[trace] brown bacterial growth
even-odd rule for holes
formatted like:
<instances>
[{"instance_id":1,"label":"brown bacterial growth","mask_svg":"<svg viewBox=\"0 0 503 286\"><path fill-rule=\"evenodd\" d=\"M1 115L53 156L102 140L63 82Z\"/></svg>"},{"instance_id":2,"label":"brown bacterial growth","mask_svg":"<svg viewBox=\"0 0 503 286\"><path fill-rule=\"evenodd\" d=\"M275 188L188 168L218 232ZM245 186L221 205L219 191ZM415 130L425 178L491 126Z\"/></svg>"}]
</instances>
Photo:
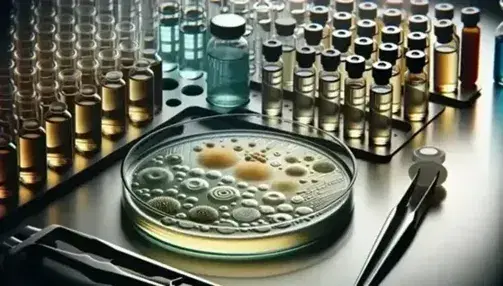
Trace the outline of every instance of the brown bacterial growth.
<instances>
[{"instance_id":1,"label":"brown bacterial growth","mask_svg":"<svg viewBox=\"0 0 503 286\"><path fill-rule=\"evenodd\" d=\"M76 151L84 155L90 155L99 151L101 147L101 99L96 93L96 88L93 86L84 86L81 91L81 95L76 99L75 108L75 143Z\"/></svg>"},{"instance_id":2,"label":"brown bacterial growth","mask_svg":"<svg viewBox=\"0 0 503 286\"><path fill-rule=\"evenodd\" d=\"M207 168L214 169L224 169L233 166L237 163L239 159L234 150L229 148L205 148L199 153L198 160L199 164Z\"/></svg>"},{"instance_id":3,"label":"brown bacterial growth","mask_svg":"<svg viewBox=\"0 0 503 286\"><path fill-rule=\"evenodd\" d=\"M102 103L102 129L101 131L104 136L108 138L115 139L123 135L125 131L126 109L126 83L122 78L123 76L121 72L113 71L107 73L101 87Z\"/></svg>"},{"instance_id":4,"label":"brown bacterial growth","mask_svg":"<svg viewBox=\"0 0 503 286\"><path fill-rule=\"evenodd\" d=\"M259 162L242 162L237 165L235 169L235 177L247 181L263 181L268 179L271 175L271 168L266 164Z\"/></svg>"},{"instance_id":5,"label":"brown bacterial growth","mask_svg":"<svg viewBox=\"0 0 503 286\"><path fill-rule=\"evenodd\" d=\"M285 173L289 176L294 177L300 177L305 176L308 172L308 171L304 166L298 165L291 165L285 169Z\"/></svg>"}]
</instances>

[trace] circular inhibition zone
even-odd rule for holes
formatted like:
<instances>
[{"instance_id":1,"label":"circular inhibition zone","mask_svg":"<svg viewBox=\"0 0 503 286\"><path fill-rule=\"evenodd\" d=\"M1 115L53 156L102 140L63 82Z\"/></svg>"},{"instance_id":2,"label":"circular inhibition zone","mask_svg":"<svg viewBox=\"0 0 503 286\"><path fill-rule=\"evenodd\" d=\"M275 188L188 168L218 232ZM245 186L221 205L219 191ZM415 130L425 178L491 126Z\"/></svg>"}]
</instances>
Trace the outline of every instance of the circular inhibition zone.
<instances>
[{"instance_id":1,"label":"circular inhibition zone","mask_svg":"<svg viewBox=\"0 0 503 286\"><path fill-rule=\"evenodd\" d=\"M181 101L179 99L171 98L173 99L169 99L166 101L166 105L171 107L175 107L181 105Z\"/></svg>"},{"instance_id":2,"label":"circular inhibition zone","mask_svg":"<svg viewBox=\"0 0 503 286\"><path fill-rule=\"evenodd\" d=\"M189 96L196 96L201 95L204 91L204 90L201 86L197 85L186 85L188 86L184 86L181 91L182 93L183 94Z\"/></svg>"},{"instance_id":3,"label":"circular inhibition zone","mask_svg":"<svg viewBox=\"0 0 503 286\"><path fill-rule=\"evenodd\" d=\"M248 115L222 115L194 120L167 127L151 134L138 142L127 155L122 166L122 176L124 187L124 208L137 230L147 238L152 238L165 248L194 256L223 259L256 259L277 256L308 246L330 234L334 224L343 224L349 222L351 215L351 190L356 174L354 157L343 143L320 130L311 134L324 134L319 139L320 145L291 134L267 131L261 125L254 129L246 129L257 122L267 122L262 114ZM244 119L255 118L252 122ZM283 121L293 125L298 123Z\"/></svg>"}]
</instances>

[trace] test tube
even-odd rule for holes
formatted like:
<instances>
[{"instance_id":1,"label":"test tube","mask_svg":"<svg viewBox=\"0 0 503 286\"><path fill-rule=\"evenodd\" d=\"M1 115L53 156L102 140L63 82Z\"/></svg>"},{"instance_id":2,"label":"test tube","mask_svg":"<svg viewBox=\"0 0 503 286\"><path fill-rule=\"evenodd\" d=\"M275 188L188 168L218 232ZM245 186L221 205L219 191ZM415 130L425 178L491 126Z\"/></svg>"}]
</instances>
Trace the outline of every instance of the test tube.
<instances>
[{"instance_id":1,"label":"test tube","mask_svg":"<svg viewBox=\"0 0 503 286\"><path fill-rule=\"evenodd\" d=\"M173 73L178 69L179 44L180 36L179 24L180 6L179 1L175 0L162 0L159 7L160 13L160 55L163 61L163 78L167 78L174 77Z\"/></svg>"},{"instance_id":2,"label":"test tube","mask_svg":"<svg viewBox=\"0 0 503 286\"><path fill-rule=\"evenodd\" d=\"M462 20L464 24L462 32L461 62L460 79L463 88L473 88L478 80L479 64L481 31L478 23L480 20L480 10L475 7L462 8Z\"/></svg>"},{"instance_id":3,"label":"test tube","mask_svg":"<svg viewBox=\"0 0 503 286\"><path fill-rule=\"evenodd\" d=\"M136 27L132 22L124 21L116 24L115 30L116 32L118 44L119 44L125 41L136 41Z\"/></svg>"},{"instance_id":4,"label":"test tube","mask_svg":"<svg viewBox=\"0 0 503 286\"><path fill-rule=\"evenodd\" d=\"M37 120L30 119L24 122L19 130L18 149L18 157L19 179L22 185L33 186L41 184L45 182L47 170L47 160L46 137L45 130L42 128Z\"/></svg>"},{"instance_id":5,"label":"test tube","mask_svg":"<svg viewBox=\"0 0 503 286\"><path fill-rule=\"evenodd\" d=\"M296 39L294 35L296 24L295 20L292 18L282 18L276 20L275 24L277 33L277 38L282 44L282 54L281 59L283 63L283 89L293 91L293 76L296 63L295 56L296 43Z\"/></svg>"},{"instance_id":6,"label":"test tube","mask_svg":"<svg viewBox=\"0 0 503 286\"><path fill-rule=\"evenodd\" d=\"M36 78L37 82L41 82L45 81L54 82L57 78L57 69L58 69L57 65L55 61L45 60L41 60L36 63L36 70L37 74Z\"/></svg>"},{"instance_id":7,"label":"test tube","mask_svg":"<svg viewBox=\"0 0 503 286\"><path fill-rule=\"evenodd\" d=\"M57 31L57 33L65 33L63 32L69 33L73 32L76 22L75 17L71 14L59 14L55 16L54 20L56 25Z\"/></svg>"},{"instance_id":8,"label":"test tube","mask_svg":"<svg viewBox=\"0 0 503 286\"><path fill-rule=\"evenodd\" d=\"M80 40L76 42L76 47L77 53L79 58L95 58L95 54L97 49L97 43L93 40Z\"/></svg>"},{"instance_id":9,"label":"test tube","mask_svg":"<svg viewBox=\"0 0 503 286\"><path fill-rule=\"evenodd\" d=\"M406 53L408 71L405 76L404 108L404 115L407 120L415 122L416 121L423 121L426 117L428 112L429 94L429 81L428 77L424 72L425 59L426 59L425 53L420 50L411 50Z\"/></svg>"},{"instance_id":10,"label":"test tube","mask_svg":"<svg viewBox=\"0 0 503 286\"><path fill-rule=\"evenodd\" d=\"M97 11L95 7L91 5L79 5L78 7L77 5L75 12L76 16L77 24L94 24L96 16L97 16Z\"/></svg>"},{"instance_id":11,"label":"test tube","mask_svg":"<svg viewBox=\"0 0 503 286\"><path fill-rule=\"evenodd\" d=\"M204 75L204 58L206 54L206 45L207 41L206 39L208 35L205 30L203 30L196 26L189 27L187 24L181 35L181 45L179 59L179 73L182 78L191 81L195 81L201 79Z\"/></svg>"},{"instance_id":12,"label":"test tube","mask_svg":"<svg viewBox=\"0 0 503 286\"><path fill-rule=\"evenodd\" d=\"M68 111L65 103L55 101L49 106L49 110L45 116L46 143L47 153L47 164L49 168L58 171L63 170L71 166L73 159L73 137L74 137L72 116Z\"/></svg>"},{"instance_id":13,"label":"test tube","mask_svg":"<svg viewBox=\"0 0 503 286\"><path fill-rule=\"evenodd\" d=\"M77 37L77 40L81 41L84 40L93 40L96 33L96 28L93 24L87 23L80 23L75 26L75 33Z\"/></svg>"},{"instance_id":14,"label":"test tube","mask_svg":"<svg viewBox=\"0 0 503 286\"><path fill-rule=\"evenodd\" d=\"M105 75L112 71L117 71L119 67L119 56L120 56L118 51L113 49L109 49L107 50L103 50L98 53L99 73L100 82L102 81Z\"/></svg>"},{"instance_id":15,"label":"test tube","mask_svg":"<svg viewBox=\"0 0 503 286\"><path fill-rule=\"evenodd\" d=\"M76 2L76 0L56 0L56 6L58 9L58 15L73 15L74 12L77 5Z\"/></svg>"},{"instance_id":16,"label":"test tube","mask_svg":"<svg viewBox=\"0 0 503 286\"><path fill-rule=\"evenodd\" d=\"M97 33L95 36L95 40L97 44L97 48L99 54L100 51L111 49L115 49L116 45L117 39L116 33L113 31L102 31Z\"/></svg>"},{"instance_id":17,"label":"test tube","mask_svg":"<svg viewBox=\"0 0 503 286\"><path fill-rule=\"evenodd\" d=\"M83 84L79 94L75 99L75 151L84 156L89 156L93 155L101 149L102 136L101 135L101 99L97 93L96 85Z\"/></svg>"},{"instance_id":18,"label":"test tube","mask_svg":"<svg viewBox=\"0 0 503 286\"><path fill-rule=\"evenodd\" d=\"M271 116L281 116L283 105L283 91L282 86L283 78L283 64L281 60L282 50L282 43L277 40L269 40L265 42L264 41L262 50L264 59L262 65L262 113Z\"/></svg>"},{"instance_id":19,"label":"test tube","mask_svg":"<svg viewBox=\"0 0 503 286\"><path fill-rule=\"evenodd\" d=\"M370 145L379 146L385 146L391 143L392 106L393 88L389 81L392 74L392 66L389 62L379 61L375 63L374 62L372 71L374 84L372 85L371 90L369 106L369 141Z\"/></svg>"},{"instance_id":20,"label":"test tube","mask_svg":"<svg viewBox=\"0 0 503 286\"><path fill-rule=\"evenodd\" d=\"M328 49L323 52L321 58L321 62L323 69L319 75L319 90L318 113L318 126L323 130L331 132L338 131L339 129L340 115L341 108L340 103L340 74L338 70L339 68L341 54L338 50L332 49Z\"/></svg>"},{"instance_id":21,"label":"test tube","mask_svg":"<svg viewBox=\"0 0 503 286\"><path fill-rule=\"evenodd\" d=\"M358 55L351 55L346 60L346 68L348 75L345 81L345 88L343 113L344 121L343 119L344 137L348 139L359 139L364 135L365 125L365 114L366 92L366 80L363 76L365 69L365 58Z\"/></svg>"},{"instance_id":22,"label":"test tube","mask_svg":"<svg viewBox=\"0 0 503 286\"><path fill-rule=\"evenodd\" d=\"M53 42L56 31L56 27L54 24L45 22L40 22L42 23L37 23L34 28L36 36L36 39L37 43L46 42Z\"/></svg>"},{"instance_id":23,"label":"test tube","mask_svg":"<svg viewBox=\"0 0 503 286\"><path fill-rule=\"evenodd\" d=\"M104 31L108 31L106 32L113 31L114 31L115 24L115 20L113 16L108 14L101 14L96 17L96 24L97 32Z\"/></svg>"},{"instance_id":24,"label":"test tube","mask_svg":"<svg viewBox=\"0 0 503 286\"><path fill-rule=\"evenodd\" d=\"M26 67L24 68L20 67L16 67L14 73L14 78L16 85L18 91L29 92L33 92L35 87L34 86L35 81L36 77L36 71L34 67Z\"/></svg>"},{"instance_id":25,"label":"test tube","mask_svg":"<svg viewBox=\"0 0 503 286\"><path fill-rule=\"evenodd\" d=\"M58 68L60 71L68 69L74 69L76 66L77 55L77 51L73 49L68 49L64 50L58 50L56 53L56 61Z\"/></svg>"},{"instance_id":26,"label":"test tube","mask_svg":"<svg viewBox=\"0 0 503 286\"><path fill-rule=\"evenodd\" d=\"M126 98L127 94L126 89L126 83L123 79L123 74L119 71L109 71L104 77L101 82L102 110L102 135L113 140L121 137L125 133L126 115Z\"/></svg>"},{"instance_id":27,"label":"test tube","mask_svg":"<svg viewBox=\"0 0 503 286\"><path fill-rule=\"evenodd\" d=\"M254 33L255 31L253 25L254 20L251 14L251 2L253 1L247 0L230 0L230 9L231 13L238 15L242 17L246 20L246 30L244 35L243 35L246 39L248 43L249 47L254 47L255 43L254 42L255 38ZM249 53L250 65L250 74L254 74L256 70L255 61L255 49L251 48Z\"/></svg>"},{"instance_id":28,"label":"test tube","mask_svg":"<svg viewBox=\"0 0 503 286\"><path fill-rule=\"evenodd\" d=\"M294 75L294 90L293 113L293 120L306 124L312 123L314 119L316 80L316 69L313 67L316 59L316 52L313 47L305 46L301 48L297 48L296 55L297 66Z\"/></svg>"},{"instance_id":29,"label":"test tube","mask_svg":"<svg viewBox=\"0 0 503 286\"><path fill-rule=\"evenodd\" d=\"M40 117L39 100L35 91L33 90L18 90L15 95L15 103L14 101L15 109L15 115L17 122L17 130L19 130L22 126L25 121L30 119L39 120Z\"/></svg>"},{"instance_id":30,"label":"test tube","mask_svg":"<svg viewBox=\"0 0 503 286\"><path fill-rule=\"evenodd\" d=\"M75 45L77 40L77 37L75 33L71 32L57 32L55 36L55 39L57 46L58 51L71 50L75 49Z\"/></svg>"},{"instance_id":31,"label":"test tube","mask_svg":"<svg viewBox=\"0 0 503 286\"><path fill-rule=\"evenodd\" d=\"M153 96L155 87L154 82L154 74L150 68L150 64L147 60L139 59L134 65L129 74L128 112L128 116L131 123L135 126L144 126L152 121L154 112L154 100Z\"/></svg>"},{"instance_id":32,"label":"test tube","mask_svg":"<svg viewBox=\"0 0 503 286\"><path fill-rule=\"evenodd\" d=\"M98 79L99 79L98 74L98 70L99 66L98 61L93 58L82 58L77 61L77 67L82 73L81 82L82 80L82 85L87 85L96 86L99 84Z\"/></svg>"},{"instance_id":33,"label":"test tube","mask_svg":"<svg viewBox=\"0 0 503 286\"><path fill-rule=\"evenodd\" d=\"M58 81L60 90L59 91L59 100L67 105L67 108L74 119L75 117L75 97L79 94L81 83L81 79L82 75L81 71L74 69L67 69L61 70L58 74Z\"/></svg>"},{"instance_id":34,"label":"test tube","mask_svg":"<svg viewBox=\"0 0 503 286\"><path fill-rule=\"evenodd\" d=\"M97 4L95 4L97 11L98 16L103 15L108 15L114 17L114 4L112 0L96 0L95 3Z\"/></svg>"}]
</instances>

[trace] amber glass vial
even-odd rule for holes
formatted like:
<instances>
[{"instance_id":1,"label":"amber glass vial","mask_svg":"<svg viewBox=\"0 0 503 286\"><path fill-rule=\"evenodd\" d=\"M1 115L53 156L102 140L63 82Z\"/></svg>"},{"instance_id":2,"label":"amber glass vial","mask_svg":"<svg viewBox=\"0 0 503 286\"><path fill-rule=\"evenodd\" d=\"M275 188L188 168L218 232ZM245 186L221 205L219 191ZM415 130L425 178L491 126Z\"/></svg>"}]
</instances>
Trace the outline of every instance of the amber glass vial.
<instances>
[{"instance_id":1,"label":"amber glass vial","mask_svg":"<svg viewBox=\"0 0 503 286\"><path fill-rule=\"evenodd\" d=\"M463 88L470 88L474 86L478 80L480 48L480 43L481 31L477 24L480 20L480 9L473 7L462 8L462 20L464 24L461 41L461 64L460 79Z\"/></svg>"},{"instance_id":2,"label":"amber glass vial","mask_svg":"<svg viewBox=\"0 0 503 286\"><path fill-rule=\"evenodd\" d=\"M141 59L137 61L129 73L128 116L132 124L136 126L144 126L152 121L154 112L154 91L155 87L154 82L154 74L150 67L149 61Z\"/></svg>"},{"instance_id":3,"label":"amber glass vial","mask_svg":"<svg viewBox=\"0 0 503 286\"><path fill-rule=\"evenodd\" d=\"M0 128L0 199L3 199L9 197L13 186L17 185L18 181L17 176L18 176L17 163L17 157L15 145L13 143L9 134Z\"/></svg>"},{"instance_id":4,"label":"amber glass vial","mask_svg":"<svg viewBox=\"0 0 503 286\"><path fill-rule=\"evenodd\" d=\"M426 61L426 54L421 50L412 50L407 52L406 57L408 70L406 74L404 101L404 115L407 120L415 122L418 121L423 121L426 117L428 113L429 95L429 83L427 74L424 72L424 68Z\"/></svg>"},{"instance_id":5,"label":"amber glass vial","mask_svg":"<svg viewBox=\"0 0 503 286\"><path fill-rule=\"evenodd\" d=\"M93 85L83 85L81 89L80 94L76 99L75 104L75 148L78 153L86 156L96 154L101 148L101 98L98 96L96 87Z\"/></svg>"},{"instance_id":6,"label":"amber glass vial","mask_svg":"<svg viewBox=\"0 0 503 286\"><path fill-rule=\"evenodd\" d=\"M45 131L36 120L28 120L23 122L23 124L19 132L18 139L18 154L19 180L24 185L37 185L43 183L45 180L47 172L47 160L46 139L46 135Z\"/></svg>"},{"instance_id":7,"label":"amber glass vial","mask_svg":"<svg viewBox=\"0 0 503 286\"><path fill-rule=\"evenodd\" d=\"M47 137L46 142L48 167L56 171L68 168L72 164L73 160L73 123L71 114L67 110L66 104L59 102L53 102L50 106L45 118L45 126Z\"/></svg>"},{"instance_id":8,"label":"amber glass vial","mask_svg":"<svg viewBox=\"0 0 503 286\"><path fill-rule=\"evenodd\" d=\"M458 83L458 68L459 50L453 35L453 25L451 20L440 20L435 25L435 33L437 37L437 41L434 46L434 59L433 63L434 67L433 79L435 92L442 93L454 93L457 91Z\"/></svg>"},{"instance_id":9,"label":"amber glass vial","mask_svg":"<svg viewBox=\"0 0 503 286\"><path fill-rule=\"evenodd\" d=\"M111 71L106 74L101 84L102 106L102 135L113 140L120 137L125 133L126 109L126 82L122 79L123 75L122 72L116 71Z\"/></svg>"}]
</instances>

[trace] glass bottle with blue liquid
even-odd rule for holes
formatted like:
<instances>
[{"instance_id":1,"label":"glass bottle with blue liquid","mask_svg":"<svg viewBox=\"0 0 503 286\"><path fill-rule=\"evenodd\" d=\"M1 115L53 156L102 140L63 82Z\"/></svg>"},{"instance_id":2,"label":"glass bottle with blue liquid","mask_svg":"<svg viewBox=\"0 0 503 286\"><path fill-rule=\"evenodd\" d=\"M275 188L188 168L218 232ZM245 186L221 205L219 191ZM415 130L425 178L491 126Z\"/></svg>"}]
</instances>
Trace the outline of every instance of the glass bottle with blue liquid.
<instances>
[{"instance_id":1,"label":"glass bottle with blue liquid","mask_svg":"<svg viewBox=\"0 0 503 286\"><path fill-rule=\"evenodd\" d=\"M495 49L494 68L494 72L493 76L494 78L494 82L501 86L503 86L503 23L502 21L498 27L497 27L495 35ZM503 0L500 0L499 4L500 4L501 9L503 10Z\"/></svg>"},{"instance_id":2,"label":"glass bottle with blue liquid","mask_svg":"<svg viewBox=\"0 0 503 286\"><path fill-rule=\"evenodd\" d=\"M249 49L247 41L243 36L246 30L246 22L243 17L233 14L221 14L212 19L210 25L210 29L212 36L208 43L207 48L208 67L207 74L207 102L218 107L229 108L239 107L248 103L250 91L249 84Z\"/></svg>"}]
</instances>

